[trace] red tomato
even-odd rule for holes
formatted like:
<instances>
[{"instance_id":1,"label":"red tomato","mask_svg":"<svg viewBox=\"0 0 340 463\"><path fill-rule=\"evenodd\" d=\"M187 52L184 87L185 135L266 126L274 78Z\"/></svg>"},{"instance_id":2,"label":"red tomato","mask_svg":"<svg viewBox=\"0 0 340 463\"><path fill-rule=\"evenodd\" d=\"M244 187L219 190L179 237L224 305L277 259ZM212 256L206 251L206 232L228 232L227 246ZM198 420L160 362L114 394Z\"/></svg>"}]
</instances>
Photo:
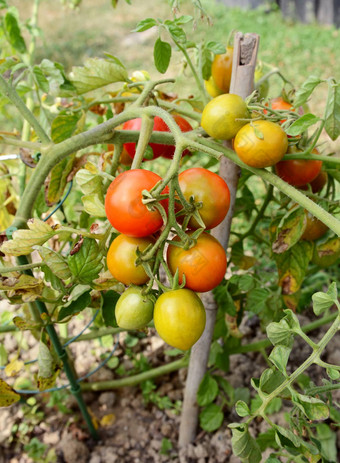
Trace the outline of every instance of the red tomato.
<instances>
[{"instance_id":1,"label":"red tomato","mask_svg":"<svg viewBox=\"0 0 340 463\"><path fill-rule=\"evenodd\" d=\"M209 291L216 287L223 279L225 275L227 264L226 254L224 249L218 241L212 236L207 233L202 233L197 240L196 245L191 248L186 250L175 245L169 245L167 252L167 262L172 275L178 268L179 274L179 281L181 284L183 277L185 273L186 281L185 287L197 292L204 292ZM172 241L179 241L179 237L175 237Z\"/></svg>"},{"instance_id":2,"label":"red tomato","mask_svg":"<svg viewBox=\"0 0 340 463\"><path fill-rule=\"evenodd\" d=\"M207 229L212 229L222 222L229 209L230 201L230 194L228 186L224 180L218 175L204 168L197 167L186 170L179 175L179 184L185 198L189 200L192 196L196 202L202 202L202 207L198 210ZM194 218L190 218L189 227L193 229L201 228Z\"/></svg>"},{"instance_id":3,"label":"red tomato","mask_svg":"<svg viewBox=\"0 0 340 463\"><path fill-rule=\"evenodd\" d=\"M321 170L322 165L322 161L316 160L295 160L280 161L275 165L275 169L278 176L291 185L299 187L307 184L313 181L319 174ZM288 149L288 153L298 153L299 150ZM318 154L318 150L313 150L313 153Z\"/></svg>"},{"instance_id":4,"label":"red tomato","mask_svg":"<svg viewBox=\"0 0 340 463\"><path fill-rule=\"evenodd\" d=\"M172 157L176 148L172 145L159 144L153 143L149 144L153 151L153 159L162 156L169 158L173 158ZM153 131L164 132L168 132L170 131L164 120L157 116L154 119ZM125 122L123 126L123 130L135 130L139 131L141 127L141 118L137 118ZM186 132L192 130L192 128L188 121L178 115L174 115L173 117L175 121L179 126L182 132ZM135 141L130 143L125 143L124 146L125 149L131 158L133 158L135 154L136 145ZM189 151L185 150L184 154L187 154Z\"/></svg>"},{"instance_id":5,"label":"red tomato","mask_svg":"<svg viewBox=\"0 0 340 463\"><path fill-rule=\"evenodd\" d=\"M324 171L320 171L320 172L316 178L312 181L310 183L311 188L313 193L317 193L321 191L326 184L328 180L328 176L327 172ZM301 187L302 190L308 190L308 184Z\"/></svg>"},{"instance_id":6,"label":"red tomato","mask_svg":"<svg viewBox=\"0 0 340 463\"><path fill-rule=\"evenodd\" d=\"M132 169L124 172L118 175L110 185L107 192L105 200L105 209L107 217L113 227L120 232L128 236L137 237L142 237L150 235L156 232L162 227L163 223L162 217L157 210L150 211L142 202L142 190L151 190L162 178L154 173L147 170L139 169ZM168 200L162 200L161 203L166 210L168 206ZM167 193L167 187L163 192Z\"/></svg>"},{"instance_id":7,"label":"red tomato","mask_svg":"<svg viewBox=\"0 0 340 463\"><path fill-rule=\"evenodd\" d=\"M295 111L294 107L289 103L285 101L282 97L277 97L270 100L270 107L274 110L284 110ZM282 124L287 120L285 119L279 121ZM264 114L267 114L267 112L268 111L264 110Z\"/></svg>"},{"instance_id":8,"label":"red tomato","mask_svg":"<svg viewBox=\"0 0 340 463\"><path fill-rule=\"evenodd\" d=\"M313 241L314 241L322 237L328 231L328 227L321 221L313 216L308 212L306 210L306 227L301 237L302 240Z\"/></svg>"}]
</instances>

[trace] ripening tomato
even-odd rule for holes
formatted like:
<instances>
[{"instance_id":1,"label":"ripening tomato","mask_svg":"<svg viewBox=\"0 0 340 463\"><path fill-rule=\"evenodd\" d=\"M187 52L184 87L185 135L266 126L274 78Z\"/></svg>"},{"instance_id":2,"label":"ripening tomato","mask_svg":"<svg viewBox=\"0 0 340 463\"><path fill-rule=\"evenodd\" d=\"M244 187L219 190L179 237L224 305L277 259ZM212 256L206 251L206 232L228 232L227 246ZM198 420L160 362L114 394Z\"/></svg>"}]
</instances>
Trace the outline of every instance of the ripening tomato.
<instances>
[{"instance_id":1,"label":"ripening tomato","mask_svg":"<svg viewBox=\"0 0 340 463\"><path fill-rule=\"evenodd\" d=\"M134 237L142 237L150 235L159 230L163 224L163 220L160 213L156 210L149 210L142 202L142 190L151 190L162 178L151 171L140 169L132 169L119 174L110 185L107 192L105 200L105 207L106 215L112 226L121 233ZM162 200L160 204L167 210L168 200ZM167 192L166 188L163 193Z\"/></svg>"},{"instance_id":2,"label":"ripening tomato","mask_svg":"<svg viewBox=\"0 0 340 463\"><path fill-rule=\"evenodd\" d=\"M252 167L261 168L272 166L282 159L288 148L288 142L286 133L284 131L279 125L269 121L263 120L257 120L245 125L237 134L234 141L234 149L241 160L246 164Z\"/></svg>"},{"instance_id":3,"label":"ripening tomato","mask_svg":"<svg viewBox=\"0 0 340 463\"><path fill-rule=\"evenodd\" d=\"M109 270L115 279L126 285L142 285L147 282L149 278L142 265L136 266L137 254L136 255L137 248L142 252L149 246L155 243L154 237L150 237L137 238L128 236L121 234L112 241L107 256L107 265Z\"/></svg>"},{"instance_id":4,"label":"ripening tomato","mask_svg":"<svg viewBox=\"0 0 340 463\"><path fill-rule=\"evenodd\" d=\"M192 347L198 340L201 336L205 328L206 316L204 307L201 300L197 294L190 290L186 289L179 289L170 291L164 293L157 299L154 310L154 321L155 327L159 335L165 342L171 346L182 350L186 350Z\"/></svg>"},{"instance_id":5,"label":"ripening tomato","mask_svg":"<svg viewBox=\"0 0 340 463\"><path fill-rule=\"evenodd\" d=\"M152 319L153 315L153 309L154 305L150 297L142 294L143 288L131 286L121 295L116 304L115 309L115 315L118 326L128 330L135 330L144 328Z\"/></svg>"},{"instance_id":6,"label":"ripening tomato","mask_svg":"<svg viewBox=\"0 0 340 463\"><path fill-rule=\"evenodd\" d=\"M186 280L185 287L194 291L201 292L206 292L211 290L221 283L225 275L227 264L226 254L224 249L217 239L207 233L202 233L198 238L195 246L187 250L175 245L169 245L167 252L167 262L170 270L173 276L178 268L180 284L182 282L184 273ZM180 239L176 236L171 242L178 242Z\"/></svg>"},{"instance_id":7,"label":"ripening tomato","mask_svg":"<svg viewBox=\"0 0 340 463\"><path fill-rule=\"evenodd\" d=\"M321 170L317 177L312 181L309 184L301 186L300 189L304 190L308 190L308 185L310 185L313 193L316 193L321 192L323 188L326 184L328 180L328 175L326 171Z\"/></svg>"},{"instance_id":8,"label":"ripening tomato","mask_svg":"<svg viewBox=\"0 0 340 463\"><path fill-rule=\"evenodd\" d=\"M208 135L216 139L225 140L231 140L243 126L247 123L246 119L249 118L249 115L246 103L239 95L231 94L222 94L211 100L205 107L202 114L201 123L202 128L206 131Z\"/></svg>"},{"instance_id":9,"label":"ripening tomato","mask_svg":"<svg viewBox=\"0 0 340 463\"><path fill-rule=\"evenodd\" d=\"M310 213L306 211L306 227L301 237L302 240L313 241L314 241L322 237L328 230L328 228L323 222L316 218Z\"/></svg>"},{"instance_id":10,"label":"ripening tomato","mask_svg":"<svg viewBox=\"0 0 340 463\"><path fill-rule=\"evenodd\" d=\"M152 148L153 154L153 159L162 156L169 158L172 158L175 150L175 146L171 145L153 143L148 144ZM166 123L160 117L156 116L154 120L153 132L169 132L170 130ZM178 125L182 132L186 132L192 130L190 123L185 119L178 114L172 116ZM141 127L141 118L137 118L125 122L123 126L123 130L134 130L139 131ZM136 142L130 142L123 145L125 149L131 158L135 157ZM184 154L189 153L186 149Z\"/></svg>"},{"instance_id":11,"label":"ripening tomato","mask_svg":"<svg viewBox=\"0 0 340 463\"><path fill-rule=\"evenodd\" d=\"M215 55L213 62L211 70L211 74L217 87L224 93L229 93L232 72L233 56L233 47L227 47L225 54Z\"/></svg>"},{"instance_id":12,"label":"ripening tomato","mask_svg":"<svg viewBox=\"0 0 340 463\"><path fill-rule=\"evenodd\" d=\"M321 170L322 165L322 161L316 160L303 160L295 159L293 160L281 161L276 164L275 169L278 176L291 185L298 187L303 186L313 181L319 174ZM295 148L291 148L288 150L288 154L301 152L302 151ZM318 154L318 152L316 149L311 153Z\"/></svg>"},{"instance_id":13,"label":"ripening tomato","mask_svg":"<svg viewBox=\"0 0 340 463\"><path fill-rule=\"evenodd\" d=\"M197 202L202 202L202 207L198 210L207 229L212 229L222 222L229 209L230 201L230 194L228 186L224 180L217 174L203 168L198 167L185 170L180 174L178 179L181 190L188 202L191 196ZM200 224L192 217L189 222L189 227L192 229L200 228ZM179 206L178 210L182 209Z\"/></svg>"}]
</instances>

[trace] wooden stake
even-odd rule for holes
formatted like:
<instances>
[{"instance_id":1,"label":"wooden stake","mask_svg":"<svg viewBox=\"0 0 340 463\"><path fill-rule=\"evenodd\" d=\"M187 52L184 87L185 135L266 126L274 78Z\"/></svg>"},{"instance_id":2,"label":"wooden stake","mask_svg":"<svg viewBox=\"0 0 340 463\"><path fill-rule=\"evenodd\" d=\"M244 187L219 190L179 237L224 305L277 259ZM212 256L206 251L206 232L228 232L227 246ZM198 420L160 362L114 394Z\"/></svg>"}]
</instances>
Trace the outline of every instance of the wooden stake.
<instances>
[{"instance_id":1,"label":"wooden stake","mask_svg":"<svg viewBox=\"0 0 340 463\"><path fill-rule=\"evenodd\" d=\"M204 333L197 343L192 348L184 396L179 435L179 446L182 447L195 440L198 421L199 410L196 397L199 386L206 371L212 337L216 318L217 308L212 292L204 293L202 298L206 311L207 318ZM237 94L244 98L250 94L254 88L254 76L259 40L258 34L246 34L236 33L234 43L233 67L230 90L230 93ZM231 196L230 207L228 214L222 223L211 232L227 250L229 239L231 223L234 210L237 186L240 173L239 167L227 158L222 158L220 166L220 175L228 184ZM230 142L226 142L229 147Z\"/></svg>"}]
</instances>

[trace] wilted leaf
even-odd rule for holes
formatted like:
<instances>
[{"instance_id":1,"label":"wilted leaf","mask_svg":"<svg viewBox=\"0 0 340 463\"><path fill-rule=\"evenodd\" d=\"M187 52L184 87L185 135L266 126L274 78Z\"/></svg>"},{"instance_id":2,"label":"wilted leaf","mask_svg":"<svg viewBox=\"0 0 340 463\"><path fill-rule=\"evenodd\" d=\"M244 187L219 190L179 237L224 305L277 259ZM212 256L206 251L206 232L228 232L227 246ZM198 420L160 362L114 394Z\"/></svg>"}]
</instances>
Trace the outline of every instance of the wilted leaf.
<instances>
[{"instance_id":1,"label":"wilted leaf","mask_svg":"<svg viewBox=\"0 0 340 463\"><path fill-rule=\"evenodd\" d=\"M336 263L340 258L340 237L332 237L325 242L314 247L314 251L312 259L312 262L322 268L327 267Z\"/></svg>"},{"instance_id":2,"label":"wilted leaf","mask_svg":"<svg viewBox=\"0 0 340 463\"><path fill-rule=\"evenodd\" d=\"M48 239L52 238L58 232L53 229L46 223L38 219L30 219L27 224L29 229L24 229L16 230L13 234L13 239L5 242L2 244L1 249L2 252L7 255L17 256L30 254L33 250L33 246L37 245L41 245L45 243Z\"/></svg>"},{"instance_id":3,"label":"wilted leaf","mask_svg":"<svg viewBox=\"0 0 340 463\"><path fill-rule=\"evenodd\" d=\"M0 277L0 290L7 291L7 297L10 299L18 298L25 302L30 302L34 300L41 295L44 285L43 281L32 276L24 274L19 275L21 276L15 277Z\"/></svg>"},{"instance_id":4,"label":"wilted leaf","mask_svg":"<svg viewBox=\"0 0 340 463\"><path fill-rule=\"evenodd\" d=\"M85 62L85 66L81 67L73 67L70 76L70 80L76 88L79 95L115 82L125 82L129 79L125 68L117 63L110 60L107 60L95 58L90 58Z\"/></svg>"},{"instance_id":5,"label":"wilted leaf","mask_svg":"<svg viewBox=\"0 0 340 463\"><path fill-rule=\"evenodd\" d=\"M19 401L20 399L20 395L15 392L6 382L1 379L0 380L0 407L7 407Z\"/></svg>"},{"instance_id":6,"label":"wilted leaf","mask_svg":"<svg viewBox=\"0 0 340 463\"><path fill-rule=\"evenodd\" d=\"M312 256L313 250L313 243L305 241L300 241L283 254L275 254L274 257L278 268L279 278L279 286L282 286L282 294L292 294L299 290L306 273L307 268Z\"/></svg>"},{"instance_id":7,"label":"wilted leaf","mask_svg":"<svg viewBox=\"0 0 340 463\"><path fill-rule=\"evenodd\" d=\"M311 397L301 394L296 394L296 396L292 397L293 401L307 417L308 419L313 421L320 420L326 420L329 416L329 409L327 405L322 400Z\"/></svg>"},{"instance_id":8,"label":"wilted leaf","mask_svg":"<svg viewBox=\"0 0 340 463\"><path fill-rule=\"evenodd\" d=\"M14 317L12 321L17 328L22 331L27 330L34 330L40 327L41 325L31 320L26 320L21 317L17 316L15 317Z\"/></svg>"},{"instance_id":9,"label":"wilted leaf","mask_svg":"<svg viewBox=\"0 0 340 463\"><path fill-rule=\"evenodd\" d=\"M100 426L104 427L108 427L113 425L114 424L116 420L116 416L112 413L112 414L105 415L101 418L100 422Z\"/></svg>"},{"instance_id":10,"label":"wilted leaf","mask_svg":"<svg viewBox=\"0 0 340 463\"><path fill-rule=\"evenodd\" d=\"M4 370L6 375L9 377L11 377L15 376L22 370L24 366L24 362L21 360L17 360L19 359L15 358L7 364Z\"/></svg>"},{"instance_id":11,"label":"wilted leaf","mask_svg":"<svg viewBox=\"0 0 340 463\"><path fill-rule=\"evenodd\" d=\"M303 208L296 208L287 213L283 219L279 223L277 231L277 238L273 243L272 248L273 252L278 254L286 251L299 241L306 227L307 220L305 212Z\"/></svg>"}]
</instances>

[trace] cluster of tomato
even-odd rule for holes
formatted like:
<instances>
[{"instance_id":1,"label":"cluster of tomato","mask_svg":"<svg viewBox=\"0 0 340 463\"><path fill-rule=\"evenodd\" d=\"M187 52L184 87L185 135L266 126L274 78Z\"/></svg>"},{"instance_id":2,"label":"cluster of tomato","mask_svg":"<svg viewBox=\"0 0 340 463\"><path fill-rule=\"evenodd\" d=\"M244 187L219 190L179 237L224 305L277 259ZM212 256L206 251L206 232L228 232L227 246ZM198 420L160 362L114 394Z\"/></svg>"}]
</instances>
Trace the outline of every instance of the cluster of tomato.
<instances>
[{"instance_id":1,"label":"cluster of tomato","mask_svg":"<svg viewBox=\"0 0 340 463\"><path fill-rule=\"evenodd\" d=\"M297 154L304 151L294 143L289 144L289 138L282 127L286 119L275 122L262 118L257 112L255 120L251 115L245 102L240 96L228 93L231 79L233 47L228 47L225 54L216 56L213 62L211 78L206 83L207 90L214 97L205 107L202 114L201 126L211 137L221 140L233 140L233 147L240 160L250 167L261 168L275 166L275 170L278 176L291 185L303 189L311 188L313 193L320 191L327 182L327 173L322 171L322 161L306 159L283 160L285 154ZM325 234L327 230L326 226L306 212L306 229L301 239L316 240ZM271 100L268 107L275 111L285 110L295 112L295 108L280 96ZM266 115L270 111L265 109L262 114ZM312 153L319 154L315 148Z\"/></svg>"},{"instance_id":2,"label":"cluster of tomato","mask_svg":"<svg viewBox=\"0 0 340 463\"><path fill-rule=\"evenodd\" d=\"M164 230L169 204L169 190L167 186L163 190L159 201L155 203L152 198L145 198L145 192L149 192L162 181L160 176L146 169L132 169L119 174L109 186L105 200L106 216L116 231L120 233L111 243L107 256L107 267L116 279L129 287L118 300L115 310L116 319L119 326L126 329L142 329L153 319L157 332L168 344L184 350L189 348L200 338L205 326L205 312L202 302L196 292L206 292L217 286L222 280L226 271L227 263L225 250L211 234L205 232L197 233L197 229L204 227L209 230L217 226L225 217L229 209L230 197L228 186L220 176L204 168L192 168L182 172L178 177L179 188L188 205L193 201L199 208L199 224L193 214L185 219L184 208L176 192L175 209L176 219L187 232L188 242L186 246L177 234L170 239L167 235L168 243L165 266L174 277L174 288L165 291L155 301L149 286L145 286L154 275L154 265L157 253L157 239ZM152 257L143 263L141 257L149 252ZM163 255L163 246L159 250ZM196 232L194 239L189 239Z\"/></svg>"}]
</instances>

